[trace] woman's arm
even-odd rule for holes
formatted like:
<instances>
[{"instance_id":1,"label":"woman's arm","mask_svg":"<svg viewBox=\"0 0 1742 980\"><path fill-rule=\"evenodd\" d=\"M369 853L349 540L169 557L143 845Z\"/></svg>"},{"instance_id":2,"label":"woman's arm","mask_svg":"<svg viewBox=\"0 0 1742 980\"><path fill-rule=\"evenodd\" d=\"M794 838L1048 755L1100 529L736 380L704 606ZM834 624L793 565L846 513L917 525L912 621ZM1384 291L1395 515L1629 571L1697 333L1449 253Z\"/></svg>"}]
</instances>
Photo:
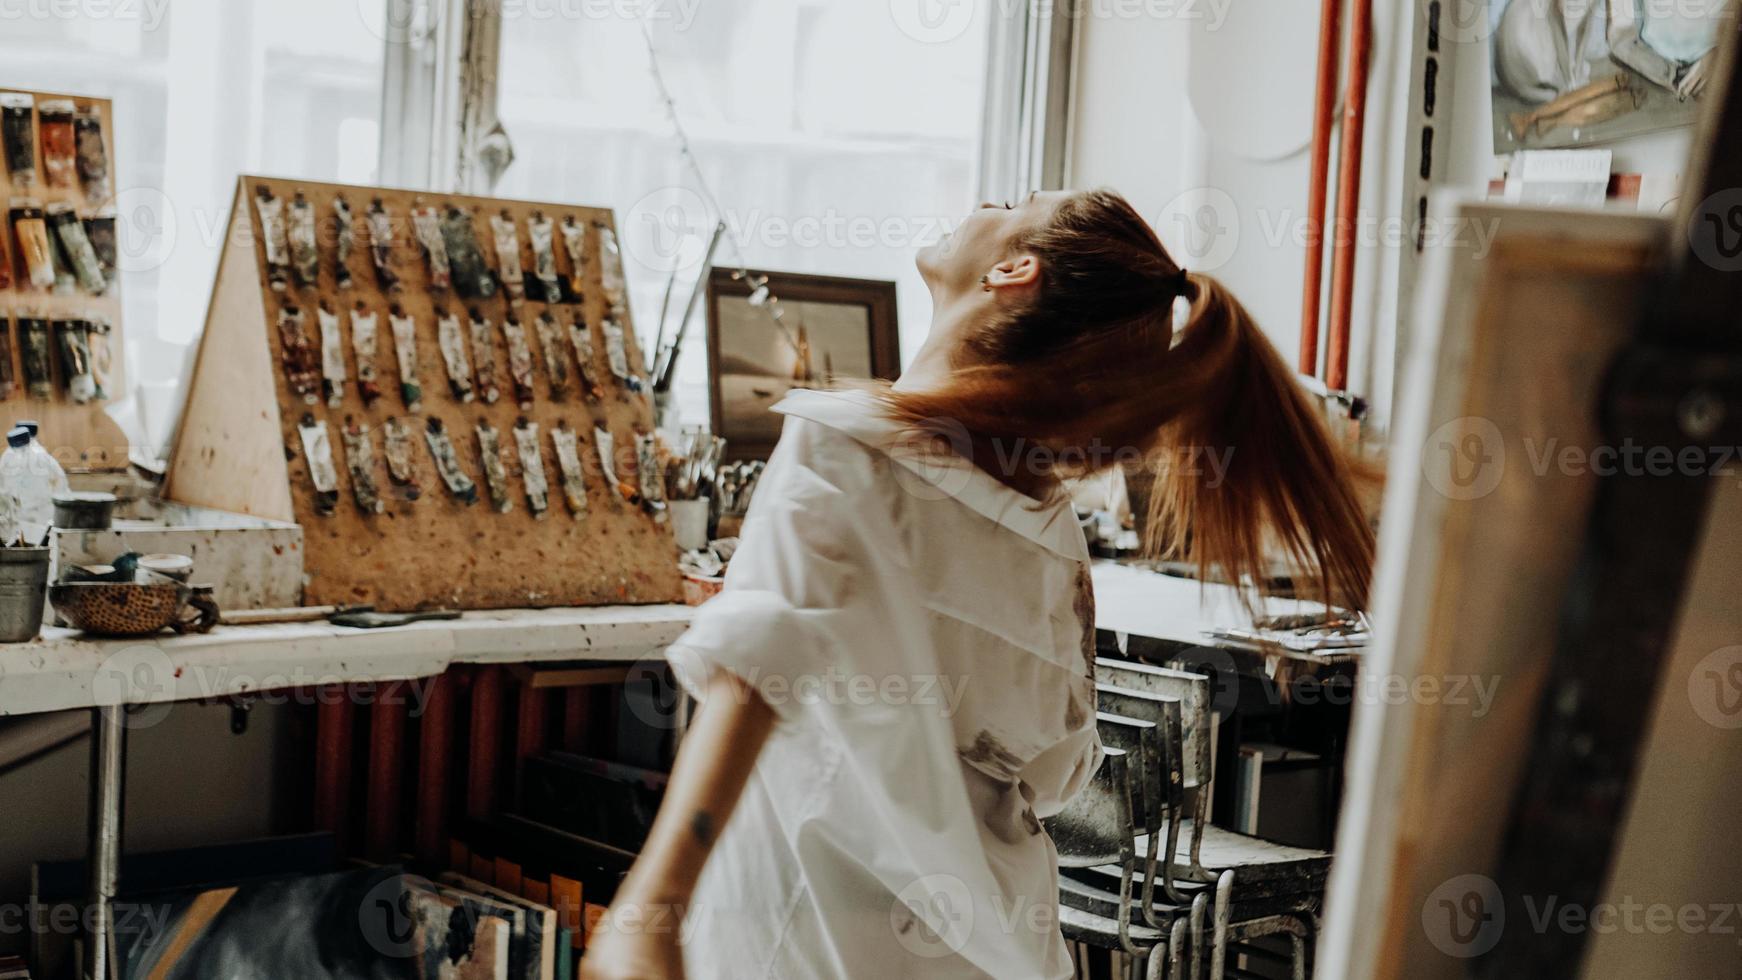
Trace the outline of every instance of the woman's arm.
<instances>
[{"instance_id":1,"label":"woman's arm","mask_svg":"<svg viewBox=\"0 0 1742 980\"><path fill-rule=\"evenodd\" d=\"M618 890L609 915L591 941L582 965L581 980L659 980L682 977L681 926L701 871L719 832L732 812L775 721L774 712L754 689L734 674L724 669L712 672L703 701L678 753L663 802L639 857Z\"/></svg>"}]
</instances>

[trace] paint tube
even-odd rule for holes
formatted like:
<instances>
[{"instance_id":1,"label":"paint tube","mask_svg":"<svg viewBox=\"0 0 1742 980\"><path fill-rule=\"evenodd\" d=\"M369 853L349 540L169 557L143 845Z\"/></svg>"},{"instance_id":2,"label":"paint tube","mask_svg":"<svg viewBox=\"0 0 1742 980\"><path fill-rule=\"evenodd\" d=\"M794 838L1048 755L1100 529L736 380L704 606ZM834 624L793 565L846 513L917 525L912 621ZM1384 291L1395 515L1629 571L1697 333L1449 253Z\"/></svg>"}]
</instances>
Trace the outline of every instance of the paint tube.
<instances>
[{"instance_id":1,"label":"paint tube","mask_svg":"<svg viewBox=\"0 0 1742 980\"><path fill-rule=\"evenodd\" d=\"M89 321L88 341L92 376L95 385L94 398L98 400L107 400L113 387L113 351L111 346L112 326L106 318L96 317Z\"/></svg>"},{"instance_id":2,"label":"paint tube","mask_svg":"<svg viewBox=\"0 0 1742 980\"><path fill-rule=\"evenodd\" d=\"M441 223L441 230L453 276L454 288L461 296L472 299L490 298L496 291L496 283L489 270L479 247L470 212L450 205Z\"/></svg>"},{"instance_id":3,"label":"paint tube","mask_svg":"<svg viewBox=\"0 0 1742 980\"><path fill-rule=\"evenodd\" d=\"M10 399L16 390L17 381L13 365L13 321L9 315L0 315L0 400Z\"/></svg>"},{"instance_id":4,"label":"paint tube","mask_svg":"<svg viewBox=\"0 0 1742 980\"><path fill-rule=\"evenodd\" d=\"M451 283L451 271L446 243L442 233L439 213L434 207L420 206L412 208L413 232L425 256L430 279L429 288L435 291L447 290Z\"/></svg>"},{"instance_id":5,"label":"paint tube","mask_svg":"<svg viewBox=\"0 0 1742 980\"><path fill-rule=\"evenodd\" d=\"M554 248L554 226L551 220L539 213L534 213L528 223L529 239L534 257L534 276L538 281L546 302L553 304L563 302L562 285L557 270Z\"/></svg>"},{"instance_id":6,"label":"paint tube","mask_svg":"<svg viewBox=\"0 0 1742 980\"><path fill-rule=\"evenodd\" d=\"M368 235L371 260L379 287L385 291L396 292L402 288L397 275L391 268L391 254L394 236L393 222L390 214L385 208L380 198L374 198L365 221L365 228Z\"/></svg>"},{"instance_id":7,"label":"paint tube","mask_svg":"<svg viewBox=\"0 0 1742 980\"><path fill-rule=\"evenodd\" d=\"M290 257L283 200L273 195L269 187L262 185L256 188L255 207L261 223L262 234L261 239L268 271L269 284L274 291L283 291L287 282Z\"/></svg>"},{"instance_id":8,"label":"paint tube","mask_svg":"<svg viewBox=\"0 0 1742 980\"><path fill-rule=\"evenodd\" d=\"M378 314L367 309L360 300L351 311L352 344L358 367L358 390L365 406L373 404L381 395L376 364L378 345Z\"/></svg>"},{"instance_id":9,"label":"paint tube","mask_svg":"<svg viewBox=\"0 0 1742 980\"><path fill-rule=\"evenodd\" d=\"M571 294L578 299L585 291L587 255L586 248L586 225L578 220L572 214L564 217L561 232L565 248L571 267L569 282Z\"/></svg>"},{"instance_id":10,"label":"paint tube","mask_svg":"<svg viewBox=\"0 0 1742 980\"><path fill-rule=\"evenodd\" d=\"M75 186L77 172L76 163L76 141L74 125L74 104L69 100L44 100L38 107L38 122L44 180L47 186L57 188L71 188Z\"/></svg>"},{"instance_id":11,"label":"paint tube","mask_svg":"<svg viewBox=\"0 0 1742 980\"><path fill-rule=\"evenodd\" d=\"M509 367L517 402L523 410L530 410L534 401L533 378L533 355L523 326L513 314L508 314L503 325L503 334L507 343Z\"/></svg>"},{"instance_id":12,"label":"paint tube","mask_svg":"<svg viewBox=\"0 0 1742 980\"><path fill-rule=\"evenodd\" d=\"M625 307L625 280L621 254L616 235L613 229L601 223L598 227L600 243L601 285L611 310L614 314Z\"/></svg>"},{"instance_id":13,"label":"paint tube","mask_svg":"<svg viewBox=\"0 0 1742 980\"><path fill-rule=\"evenodd\" d=\"M507 292L511 302L521 302L525 297L524 276L520 247L516 225L510 214L504 209L500 214L490 218L494 245L498 260L499 277Z\"/></svg>"},{"instance_id":14,"label":"paint tube","mask_svg":"<svg viewBox=\"0 0 1742 980\"><path fill-rule=\"evenodd\" d=\"M293 305L286 305L279 312L278 322L283 370L289 389L310 405L317 403L320 384L320 355L311 342L305 329L306 313Z\"/></svg>"},{"instance_id":15,"label":"paint tube","mask_svg":"<svg viewBox=\"0 0 1742 980\"><path fill-rule=\"evenodd\" d=\"M487 404L493 404L501 397L491 322L475 307L469 310L469 330L476 377L476 388L480 398Z\"/></svg>"},{"instance_id":16,"label":"paint tube","mask_svg":"<svg viewBox=\"0 0 1742 980\"><path fill-rule=\"evenodd\" d=\"M440 418L431 417L426 420L425 439L442 480L452 495L466 505L470 506L478 501L476 485L461 468L451 440Z\"/></svg>"},{"instance_id":17,"label":"paint tube","mask_svg":"<svg viewBox=\"0 0 1742 980\"><path fill-rule=\"evenodd\" d=\"M117 217L113 209L107 209L84 219L86 235L96 256L106 283L112 286L116 280L118 265Z\"/></svg>"},{"instance_id":18,"label":"paint tube","mask_svg":"<svg viewBox=\"0 0 1742 980\"><path fill-rule=\"evenodd\" d=\"M21 340L23 372L28 394L31 398L44 399L52 398L54 394L52 363L54 355L54 343L49 321L41 316L26 316L20 318L19 325Z\"/></svg>"},{"instance_id":19,"label":"paint tube","mask_svg":"<svg viewBox=\"0 0 1742 980\"><path fill-rule=\"evenodd\" d=\"M474 398L471 367L468 361L466 337L458 316L450 313L444 313L438 316L438 345L447 371L451 395L463 403L470 403Z\"/></svg>"},{"instance_id":20,"label":"paint tube","mask_svg":"<svg viewBox=\"0 0 1742 980\"><path fill-rule=\"evenodd\" d=\"M314 502L317 513L325 517L334 513L339 496L337 470L333 458L329 432L325 422L318 420L310 413L304 413L298 427L310 478L315 491Z\"/></svg>"},{"instance_id":21,"label":"paint tube","mask_svg":"<svg viewBox=\"0 0 1742 980\"><path fill-rule=\"evenodd\" d=\"M636 455L639 490L644 506L654 514L656 520L662 522L666 520L667 509L664 497L663 470L659 462L657 438L654 433L636 435Z\"/></svg>"},{"instance_id":22,"label":"paint tube","mask_svg":"<svg viewBox=\"0 0 1742 980\"><path fill-rule=\"evenodd\" d=\"M602 395L602 388L598 381L594 368L596 351L590 326L582 314L576 313L570 327L570 336L579 370L579 375L584 397L590 402L597 402Z\"/></svg>"},{"instance_id":23,"label":"paint tube","mask_svg":"<svg viewBox=\"0 0 1742 980\"><path fill-rule=\"evenodd\" d=\"M290 204L287 236L292 262L292 270L298 285L305 289L312 289L318 287L319 257L315 212L313 205L298 191Z\"/></svg>"},{"instance_id":24,"label":"paint tube","mask_svg":"<svg viewBox=\"0 0 1742 980\"><path fill-rule=\"evenodd\" d=\"M556 428L552 430L552 440L562 483L565 502L572 514L581 517L587 510L586 486L579 451L577 435L568 425L566 421L559 421Z\"/></svg>"},{"instance_id":25,"label":"paint tube","mask_svg":"<svg viewBox=\"0 0 1742 980\"><path fill-rule=\"evenodd\" d=\"M416 476L412 433L406 421L399 418L390 418L384 424L384 453L387 462L390 481L397 494L406 501L416 501L421 495L421 486Z\"/></svg>"},{"instance_id":26,"label":"paint tube","mask_svg":"<svg viewBox=\"0 0 1742 980\"><path fill-rule=\"evenodd\" d=\"M321 338L321 356L322 390L329 407L339 407L343 401L344 385L348 378L344 354L342 333L338 314L330 308L324 298L316 312Z\"/></svg>"},{"instance_id":27,"label":"paint tube","mask_svg":"<svg viewBox=\"0 0 1742 980\"><path fill-rule=\"evenodd\" d=\"M107 291L108 285L102 266L81 222L70 204L59 203L48 206L46 224L58 243L80 287L92 295L100 295Z\"/></svg>"},{"instance_id":28,"label":"paint tube","mask_svg":"<svg viewBox=\"0 0 1742 980\"><path fill-rule=\"evenodd\" d=\"M78 110L74 118L77 170L87 198L92 201L106 201L110 195L110 182L108 154L104 136L101 112L95 105L87 105Z\"/></svg>"},{"instance_id":29,"label":"paint tube","mask_svg":"<svg viewBox=\"0 0 1742 980\"><path fill-rule=\"evenodd\" d=\"M608 430L595 426L595 442L605 480L613 492L613 500L624 500L632 504L637 503L637 492L633 480L626 482L620 479L617 469L614 438Z\"/></svg>"},{"instance_id":30,"label":"paint tube","mask_svg":"<svg viewBox=\"0 0 1742 980\"><path fill-rule=\"evenodd\" d=\"M50 289L56 284L56 277L52 248L42 207L36 200L15 200L11 204L10 219L20 256L26 268L28 285L37 289Z\"/></svg>"},{"instance_id":31,"label":"paint tube","mask_svg":"<svg viewBox=\"0 0 1742 980\"><path fill-rule=\"evenodd\" d=\"M513 432L529 508L535 518L542 519L549 508L549 490L538 435L538 425L523 417L517 421Z\"/></svg>"},{"instance_id":32,"label":"paint tube","mask_svg":"<svg viewBox=\"0 0 1742 980\"><path fill-rule=\"evenodd\" d=\"M541 312L535 322L549 381L551 399L560 401L566 398L570 379L569 357L563 329L549 312Z\"/></svg>"},{"instance_id":33,"label":"paint tube","mask_svg":"<svg viewBox=\"0 0 1742 980\"><path fill-rule=\"evenodd\" d=\"M82 320L65 319L53 321L53 328L62 368L62 376L69 398L76 404L89 404L95 396L95 382L91 372L89 341L89 324Z\"/></svg>"},{"instance_id":34,"label":"paint tube","mask_svg":"<svg viewBox=\"0 0 1742 980\"><path fill-rule=\"evenodd\" d=\"M503 460L498 430L485 421L480 421L476 427L476 432L483 471L492 506L500 513L508 513L512 508L507 472Z\"/></svg>"},{"instance_id":35,"label":"paint tube","mask_svg":"<svg viewBox=\"0 0 1742 980\"><path fill-rule=\"evenodd\" d=\"M420 410L422 393L417 374L416 333L415 320L395 304L389 311L390 326L394 341L395 354L400 378L402 399L408 411L415 413Z\"/></svg>"},{"instance_id":36,"label":"paint tube","mask_svg":"<svg viewBox=\"0 0 1742 980\"><path fill-rule=\"evenodd\" d=\"M638 392L642 389L641 381L631 368L628 355L624 329L615 317L609 316L603 322L601 328L605 338L607 358L611 372L629 391Z\"/></svg>"},{"instance_id":37,"label":"paint tube","mask_svg":"<svg viewBox=\"0 0 1742 980\"><path fill-rule=\"evenodd\" d=\"M35 117L34 98L28 93L7 92L0 94L0 143L3 143L5 163L13 186L18 190L27 191L34 187L37 179Z\"/></svg>"},{"instance_id":38,"label":"paint tube","mask_svg":"<svg viewBox=\"0 0 1742 980\"><path fill-rule=\"evenodd\" d=\"M333 199L332 207L334 212L336 247L335 275L337 287L342 291L349 289L353 284L353 277L348 263L355 246L355 224L353 212L344 197L338 196Z\"/></svg>"},{"instance_id":39,"label":"paint tube","mask_svg":"<svg viewBox=\"0 0 1742 980\"><path fill-rule=\"evenodd\" d=\"M354 498L360 510L366 513L380 513L385 509L374 474L373 447L367 424L356 423L352 417L347 416L341 434L344 445L347 465L351 479Z\"/></svg>"}]
</instances>

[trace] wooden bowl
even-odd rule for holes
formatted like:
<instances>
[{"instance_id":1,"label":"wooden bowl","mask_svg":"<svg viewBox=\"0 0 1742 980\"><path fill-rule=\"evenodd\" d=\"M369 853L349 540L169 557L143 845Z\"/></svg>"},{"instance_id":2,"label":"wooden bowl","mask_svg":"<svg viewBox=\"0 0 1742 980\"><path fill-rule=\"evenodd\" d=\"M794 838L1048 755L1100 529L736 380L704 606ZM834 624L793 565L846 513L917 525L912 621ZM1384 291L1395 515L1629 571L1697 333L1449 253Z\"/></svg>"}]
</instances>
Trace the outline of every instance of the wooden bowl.
<instances>
[{"instance_id":1,"label":"wooden bowl","mask_svg":"<svg viewBox=\"0 0 1742 980\"><path fill-rule=\"evenodd\" d=\"M177 623L187 596L187 587L173 582L147 584L129 583L64 583L52 585L49 590L49 599L59 615L72 627L88 633L111 636L138 636L156 633Z\"/></svg>"}]
</instances>

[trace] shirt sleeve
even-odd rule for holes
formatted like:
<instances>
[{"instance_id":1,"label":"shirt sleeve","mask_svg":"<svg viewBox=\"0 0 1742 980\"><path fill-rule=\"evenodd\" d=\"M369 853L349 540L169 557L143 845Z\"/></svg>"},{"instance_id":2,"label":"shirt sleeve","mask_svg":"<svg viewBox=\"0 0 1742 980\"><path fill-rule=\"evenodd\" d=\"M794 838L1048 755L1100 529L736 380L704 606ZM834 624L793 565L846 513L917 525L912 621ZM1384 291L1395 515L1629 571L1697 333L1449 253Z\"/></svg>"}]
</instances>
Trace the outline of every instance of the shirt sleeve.
<instances>
[{"instance_id":1,"label":"shirt sleeve","mask_svg":"<svg viewBox=\"0 0 1742 980\"><path fill-rule=\"evenodd\" d=\"M757 690L784 722L848 675L878 672L876 645L864 641L879 634L877 623L888 615L889 601L883 584L901 562L890 518L890 502L875 477L869 449L814 422L789 416L778 445L761 477L722 591L698 608L689 630L668 649L667 656L683 686L697 696L715 669L727 669Z\"/></svg>"},{"instance_id":2,"label":"shirt sleeve","mask_svg":"<svg viewBox=\"0 0 1742 980\"><path fill-rule=\"evenodd\" d=\"M1032 759L1018 775L1034 792L1032 804L1037 816L1046 818L1056 815L1070 799L1083 789L1102 762L1103 751L1097 728L1092 724L1055 743Z\"/></svg>"}]
</instances>

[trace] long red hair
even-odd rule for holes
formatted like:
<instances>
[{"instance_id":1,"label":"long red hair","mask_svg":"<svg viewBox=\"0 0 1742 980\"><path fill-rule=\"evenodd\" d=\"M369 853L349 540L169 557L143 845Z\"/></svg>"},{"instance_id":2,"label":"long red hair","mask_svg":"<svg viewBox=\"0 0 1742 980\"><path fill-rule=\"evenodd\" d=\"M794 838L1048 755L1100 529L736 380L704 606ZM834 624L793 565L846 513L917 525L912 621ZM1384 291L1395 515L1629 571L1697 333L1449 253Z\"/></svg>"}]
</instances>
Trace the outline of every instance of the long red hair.
<instances>
[{"instance_id":1,"label":"long red hair","mask_svg":"<svg viewBox=\"0 0 1742 980\"><path fill-rule=\"evenodd\" d=\"M1020 235L1012 247L1040 258L1042 279L1032 302L987 324L968 340L963 362L942 390L881 392L893 417L921 431L945 419L971 433L973 461L999 479L1034 496L1045 496L1060 477L1084 476L1135 459L1155 472L1147 546L1154 554L1195 562L1206 579L1216 574L1264 588L1272 548L1318 586L1325 600L1358 608L1366 604L1375 540L1355 485L1355 471L1290 368L1236 298L1212 277L1183 271L1140 215L1117 193L1098 189L1063 200L1045 226ZM1173 307L1178 296L1190 301L1190 315L1176 337ZM1045 448L1044 458L1023 448Z\"/></svg>"}]
</instances>

